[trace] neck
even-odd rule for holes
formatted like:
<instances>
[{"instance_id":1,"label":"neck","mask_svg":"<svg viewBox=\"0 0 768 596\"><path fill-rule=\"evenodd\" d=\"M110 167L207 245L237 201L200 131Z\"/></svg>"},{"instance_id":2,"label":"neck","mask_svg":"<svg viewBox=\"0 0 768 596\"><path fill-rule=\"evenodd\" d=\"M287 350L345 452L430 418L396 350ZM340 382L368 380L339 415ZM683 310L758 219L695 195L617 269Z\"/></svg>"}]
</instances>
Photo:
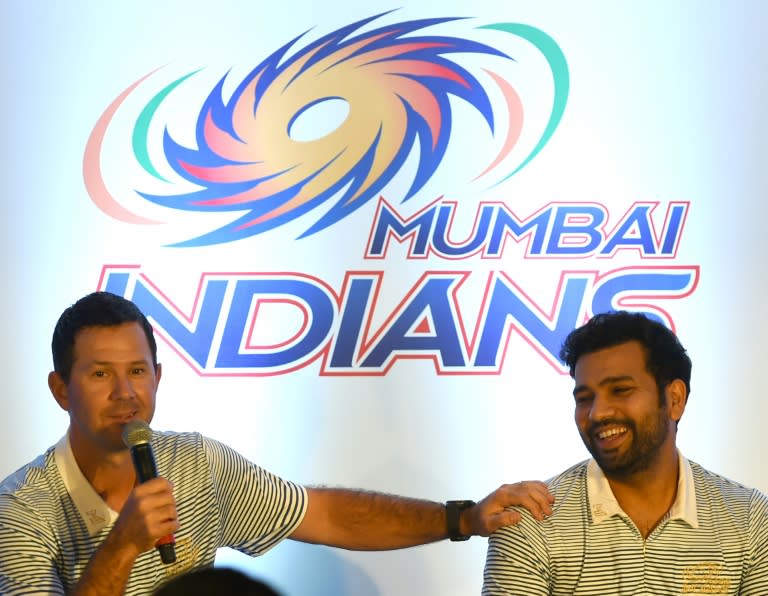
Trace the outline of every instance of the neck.
<instances>
[{"instance_id":1,"label":"neck","mask_svg":"<svg viewBox=\"0 0 768 596\"><path fill-rule=\"evenodd\" d=\"M676 498L679 472L679 455L673 445L659 453L658 458L647 469L625 476L606 476L612 491L620 506L633 521L645 539L668 512Z\"/></svg>"},{"instance_id":2,"label":"neck","mask_svg":"<svg viewBox=\"0 0 768 596\"><path fill-rule=\"evenodd\" d=\"M75 460L83 475L97 493L112 509L119 512L128 495L135 485L136 481L135 469L128 448L116 451L105 451L83 448L74 434L70 434L70 444Z\"/></svg>"}]
</instances>

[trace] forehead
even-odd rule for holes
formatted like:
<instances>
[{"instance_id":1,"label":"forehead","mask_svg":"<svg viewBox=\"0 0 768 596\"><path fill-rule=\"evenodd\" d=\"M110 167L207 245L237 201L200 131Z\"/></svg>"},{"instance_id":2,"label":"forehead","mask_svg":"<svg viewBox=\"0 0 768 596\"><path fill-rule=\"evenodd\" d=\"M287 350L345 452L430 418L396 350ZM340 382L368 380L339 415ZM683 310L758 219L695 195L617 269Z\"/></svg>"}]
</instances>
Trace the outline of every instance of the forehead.
<instances>
[{"instance_id":1,"label":"forehead","mask_svg":"<svg viewBox=\"0 0 768 596\"><path fill-rule=\"evenodd\" d=\"M74 344L74 361L110 361L151 359L151 352L147 338L141 325L136 322L130 322L111 326L92 326L83 328L76 334Z\"/></svg>"},{"instance_id":2,"label":"forehead","mask_svg":"<svg viewBox=\"0 0 768 596\"><path fill-rule=\"evenodd\" d=\"M599 383L603 379L610 377L631 377L637 379L651 376L647 369L645 352L643 347L638 341L631 341L583 355L577 361L574 372L574 379L577 385L586 385Z\"/></svg>"}]
</instances>

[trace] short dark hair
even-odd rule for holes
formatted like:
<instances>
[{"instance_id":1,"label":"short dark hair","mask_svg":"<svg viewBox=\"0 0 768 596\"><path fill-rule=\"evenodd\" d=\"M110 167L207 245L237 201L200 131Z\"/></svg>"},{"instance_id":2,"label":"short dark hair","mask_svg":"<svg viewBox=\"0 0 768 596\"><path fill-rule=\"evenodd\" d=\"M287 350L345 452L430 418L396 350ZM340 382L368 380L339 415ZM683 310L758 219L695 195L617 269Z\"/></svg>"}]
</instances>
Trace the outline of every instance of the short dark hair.
<instances>
[{"instance_id":1,"label":"short dark hair","mask_svg":"<svg viewBox=\"0 0 768 596\"><path fill-rule=\"evenodd\" d=\"M218 596L222 594L229 594L241 596L279 596L279 593L267 584L235 569L218 567L199 568L180 575L174 576L154 592L154 596Z\"/></svg>"},{"instance_id":2,"label":"short dark hair","mask_svg":"<svg viewBox=\"0 0 768 596\"><path fill-rule=\"evenodd\" d=\"M74 345L77 334L83 329L89 327L110 327L132 322L138 322L144 331L151 351L153 365L157 368L157 348L152 326L146 317L133 302L113 293L100 291L86 295L63 311L55 327L51 344L54 369L62 378L65 383L69 381L74 360Z\"/></svg>"},{"instance_id":3,"label":"short dark hair","mask_svg":"<svg viewBox=\"0 0 768 596\"><path fill-rule=\"evenodd\" d=\"M663 324L641 313L622 311L615 311L596 315L584 325L574 330L566 337L560 352L560 358L569 368L570 376L574 377L576 364L581 356L632 341L637 341L642 345L646 358L646 369L654 378L662 396L664 388L673 380L680 379L685 383L687 394L690 394L690 382L692 363L685 349L675 334Z\"/></svg>"}]
</instances>

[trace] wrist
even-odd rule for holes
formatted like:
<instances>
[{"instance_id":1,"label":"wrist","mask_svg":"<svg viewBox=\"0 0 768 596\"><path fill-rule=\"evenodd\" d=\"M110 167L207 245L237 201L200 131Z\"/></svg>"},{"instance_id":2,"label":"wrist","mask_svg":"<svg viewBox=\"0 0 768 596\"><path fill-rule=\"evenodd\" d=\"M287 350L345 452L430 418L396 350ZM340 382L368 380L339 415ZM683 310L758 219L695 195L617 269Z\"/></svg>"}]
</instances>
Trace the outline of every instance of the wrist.
<instances>
[{"instance_id":1,"label":"wrist","mask_svg":"<svg viewBox=\"0 0 768 596\"><path fill-rule=\"evenodd\" d=\"M452 541L464 541L469 539L471 535L469 524L465 519L465 511L476 504L470 500L451 500L446 502L446 523L448 538Z\"/></svg>"}]
</instances>

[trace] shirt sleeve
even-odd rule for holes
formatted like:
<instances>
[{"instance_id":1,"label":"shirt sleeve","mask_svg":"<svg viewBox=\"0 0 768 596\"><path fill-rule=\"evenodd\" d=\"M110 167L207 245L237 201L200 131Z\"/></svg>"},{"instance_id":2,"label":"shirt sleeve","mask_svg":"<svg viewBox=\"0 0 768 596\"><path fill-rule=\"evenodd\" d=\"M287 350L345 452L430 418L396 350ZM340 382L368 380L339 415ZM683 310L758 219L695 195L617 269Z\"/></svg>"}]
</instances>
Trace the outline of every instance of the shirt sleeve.
<instances>
[{"instance_id":1,"label":"shirt sleeve","mask_svg":"<svg viewBox=\"0 0 768 596\"><path fill-rule=\"evenodd\" d=\"M536 522L526 511L520 510L522 518L518 525L504 527L490 535L484 573L483 596L545 596L549 594L549 557L540 522Z\"/></svg>"},{"instance_id":2,"label":"shirt sleeve","mask_svg":"<svg viewBox=\"0 0 768 596\"><path fill-rule=\"evenodd\" d=\"M221 523L221 544L254 556L262 554L290 535L300 523L306 511L307 495L303 487L283 479L265 470L222 443L204 437L203 444L211 471Z\"/></svg>"},{"instance_id":3,"label":"shirt sleeve","mask_svg":"<svg viewBox=\"0 0 768 596\"><path fill-rule=\"evenodd\" d=\"M768 594L768 497L755 490L750 508L749 527L749 551L748 560L744 563L745 571L739 591L740 596L763 596Z\"/></svg>"},{"instance_id":4,"label":"shirt sleeve","mask_svg":"<svg viewBox=\"0 0 768 596\"><path fill-rule=\"evenodd\" d=\"M38 594L63 595L65 591L57 571L50 530L43 523L40 516L13 496L4 495L0 497L0 594L7 596L16 596Z\"/></svg>"}]
</instances>

